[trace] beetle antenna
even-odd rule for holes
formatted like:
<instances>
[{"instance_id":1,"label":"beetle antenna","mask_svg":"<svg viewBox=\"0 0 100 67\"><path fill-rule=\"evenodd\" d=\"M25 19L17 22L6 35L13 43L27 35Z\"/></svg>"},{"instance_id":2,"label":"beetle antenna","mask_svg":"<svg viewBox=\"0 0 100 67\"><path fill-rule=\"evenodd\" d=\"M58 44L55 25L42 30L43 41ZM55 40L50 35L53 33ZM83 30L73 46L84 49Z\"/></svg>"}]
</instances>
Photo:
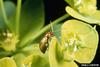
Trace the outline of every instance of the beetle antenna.
<instances>
[{"instance_id":1,"label":"beetle antenna","mask_svg":"<svg viewBox=\"0 0 100 67\"><path fill-rule=\"evenodd\" d=\"M52 22L50 20L51 30L53 32L54 32Z\"/></svg>"}]
</instances>

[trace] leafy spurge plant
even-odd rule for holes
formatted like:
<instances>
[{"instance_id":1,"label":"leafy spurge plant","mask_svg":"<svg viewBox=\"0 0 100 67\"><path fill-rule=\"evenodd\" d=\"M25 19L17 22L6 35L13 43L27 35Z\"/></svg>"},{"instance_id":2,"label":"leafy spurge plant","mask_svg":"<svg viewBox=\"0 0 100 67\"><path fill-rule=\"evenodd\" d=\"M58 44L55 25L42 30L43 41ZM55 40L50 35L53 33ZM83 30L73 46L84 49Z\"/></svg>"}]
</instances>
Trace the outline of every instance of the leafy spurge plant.
<instances>
[{"instance_id":1,"label":"leafy spurge plant","mask_svg":"<svg viewBox=\"0 0 100 67\"><path fill-rule=\"evenodd\" d=\"M44 25L45 16L44 9L43 0L26 0L22 5L22 0L17 0L17 5L16 5L11 1L13 0L8 0L6 1L0 0L0 67L68 67L78 67L78 65L73 61L77 61L79 63L91 63L95 56L98 45L98 39L99 41L98 33L95 28L88 24L83 22L87 22L91 24L96 24L100 25L100 20L99 15L100 13L96 6L96 0L65 0L69 5L70 6L66 6L66 12L68 13L45 26ZM38 40L40 35L42 36L44 32L45 32L51 29L52 28L53 29L52 32L54 33L54 37L52 37L49 39L47 44L49 45L47 49L45 54L43 54L40 50L39 46L39 42L35 42L38 37ZM75 18L80 20L78 20L72 19L68 20L63 23L59 24L58 23L65 20L66 18L70 16L70 15Z\"/></svg>"}]
</instances>

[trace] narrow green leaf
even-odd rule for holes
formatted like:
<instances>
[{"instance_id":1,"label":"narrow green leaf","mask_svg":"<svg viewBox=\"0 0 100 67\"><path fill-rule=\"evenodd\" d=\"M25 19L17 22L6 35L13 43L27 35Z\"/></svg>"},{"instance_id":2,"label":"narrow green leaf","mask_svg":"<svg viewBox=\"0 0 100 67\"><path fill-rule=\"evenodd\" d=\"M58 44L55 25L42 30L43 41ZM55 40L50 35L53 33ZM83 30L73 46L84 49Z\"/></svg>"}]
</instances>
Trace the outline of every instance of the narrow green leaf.
<instances>
[{"instance_id":1,"label":"narrow green leaf","mask_svg":"<svg viewBox=\"0 0 100 67\"><path fill-rule=\"evenodd\" d=\"M8 19L4 8L4 4L3 0L0 0L0 7L3 14L2 14L5 22L6 24L7 26L8 24Z\"/></svg>"},{"instance_id":2,"label":"narrow green leaf","mask_svg":"<svg viewBox=\"0 0 100 67\"><path fill-rule=\"evenodd\" d=\"M26 0L26 1L22 6L21 15L20 30L20 39L22 40L21 44L25 44L27 42L32 38L35 37L36 34L39 33L40 29L43 27L44 23L44 10L43 1L41 0Z\"/></svg>"},{"instance_id":3,"label":"narrow green leaf","mask_svg":"<svg viewBox=\"0 0 100 67\"><path fill-rule=\"evenodd\" d=\"M16 13L16 20L15 18L16 22L15 20L16 28L16 34L19 35L19 31L20 27L19 29L20 19L21 7L22 0L17 0L17 4Z\"/></svg>"},{"instance_id":4,"label":"narrow green leaf","mask_svg":"<svg viewBox=\"0 0 100 67\"><path fill-rule=\"evenodd\" d=\"M0 2L1 4L0 5L3 5L1 6L0 7L0 28L5 28L7 25L11 30L10 24L8 22L10 18L11 18L15 11L15 7L14 3L13 3L10 1L6 1L4 2ZM1 1L2 1L3 0L1 0ZM3 13L3 11L4 11L4 12Z\"/></svg>"}]
</instances>

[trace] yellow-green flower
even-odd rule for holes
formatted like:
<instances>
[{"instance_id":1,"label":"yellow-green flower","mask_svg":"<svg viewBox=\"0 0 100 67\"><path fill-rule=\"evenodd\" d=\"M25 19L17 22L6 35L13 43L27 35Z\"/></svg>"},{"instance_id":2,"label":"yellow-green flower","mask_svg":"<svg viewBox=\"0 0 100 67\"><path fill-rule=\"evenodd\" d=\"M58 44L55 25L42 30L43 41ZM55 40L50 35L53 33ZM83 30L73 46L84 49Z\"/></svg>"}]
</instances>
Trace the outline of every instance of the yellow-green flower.
<instances>
[{"instance_id":1,"label":"yellow-green flower","mask_svg":"<svg viewBox=\"0 0 100 67\"><path fill-rule=\"evenodd\" d=\"M49 58L50 66L53 67L78 67L76 63L73 61L76 61L80 63L91 63L95 56L98 44L98 34L96 30L91 26L90 25L77 20L69 20L65 22L61 27L61 43L60 45L57 39L57 38L54 37L51 42L49 48L49 56L48 54Z\"/></svg>"}]
</instances>

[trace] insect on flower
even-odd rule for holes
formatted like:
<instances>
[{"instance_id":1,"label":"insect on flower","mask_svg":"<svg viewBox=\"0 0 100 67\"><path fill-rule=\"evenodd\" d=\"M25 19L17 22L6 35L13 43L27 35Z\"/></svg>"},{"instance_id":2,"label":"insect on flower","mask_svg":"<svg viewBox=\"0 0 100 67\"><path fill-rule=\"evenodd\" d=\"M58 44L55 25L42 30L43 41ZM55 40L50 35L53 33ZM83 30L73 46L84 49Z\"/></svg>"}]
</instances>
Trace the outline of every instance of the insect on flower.
<instances>
[{"instance_id":1,"label":"insect on flower","mask_svg":"<svg viewBox=\"0 0 100 67\"><path fill-rule=\"evenodd\" d=\"M47 49L49 44L48 45L48 40L52 37L54 36L53 32L47 32L40 42L39 47L42 53L45 53L46 49Z\"/></svg>"}]
</instances>

